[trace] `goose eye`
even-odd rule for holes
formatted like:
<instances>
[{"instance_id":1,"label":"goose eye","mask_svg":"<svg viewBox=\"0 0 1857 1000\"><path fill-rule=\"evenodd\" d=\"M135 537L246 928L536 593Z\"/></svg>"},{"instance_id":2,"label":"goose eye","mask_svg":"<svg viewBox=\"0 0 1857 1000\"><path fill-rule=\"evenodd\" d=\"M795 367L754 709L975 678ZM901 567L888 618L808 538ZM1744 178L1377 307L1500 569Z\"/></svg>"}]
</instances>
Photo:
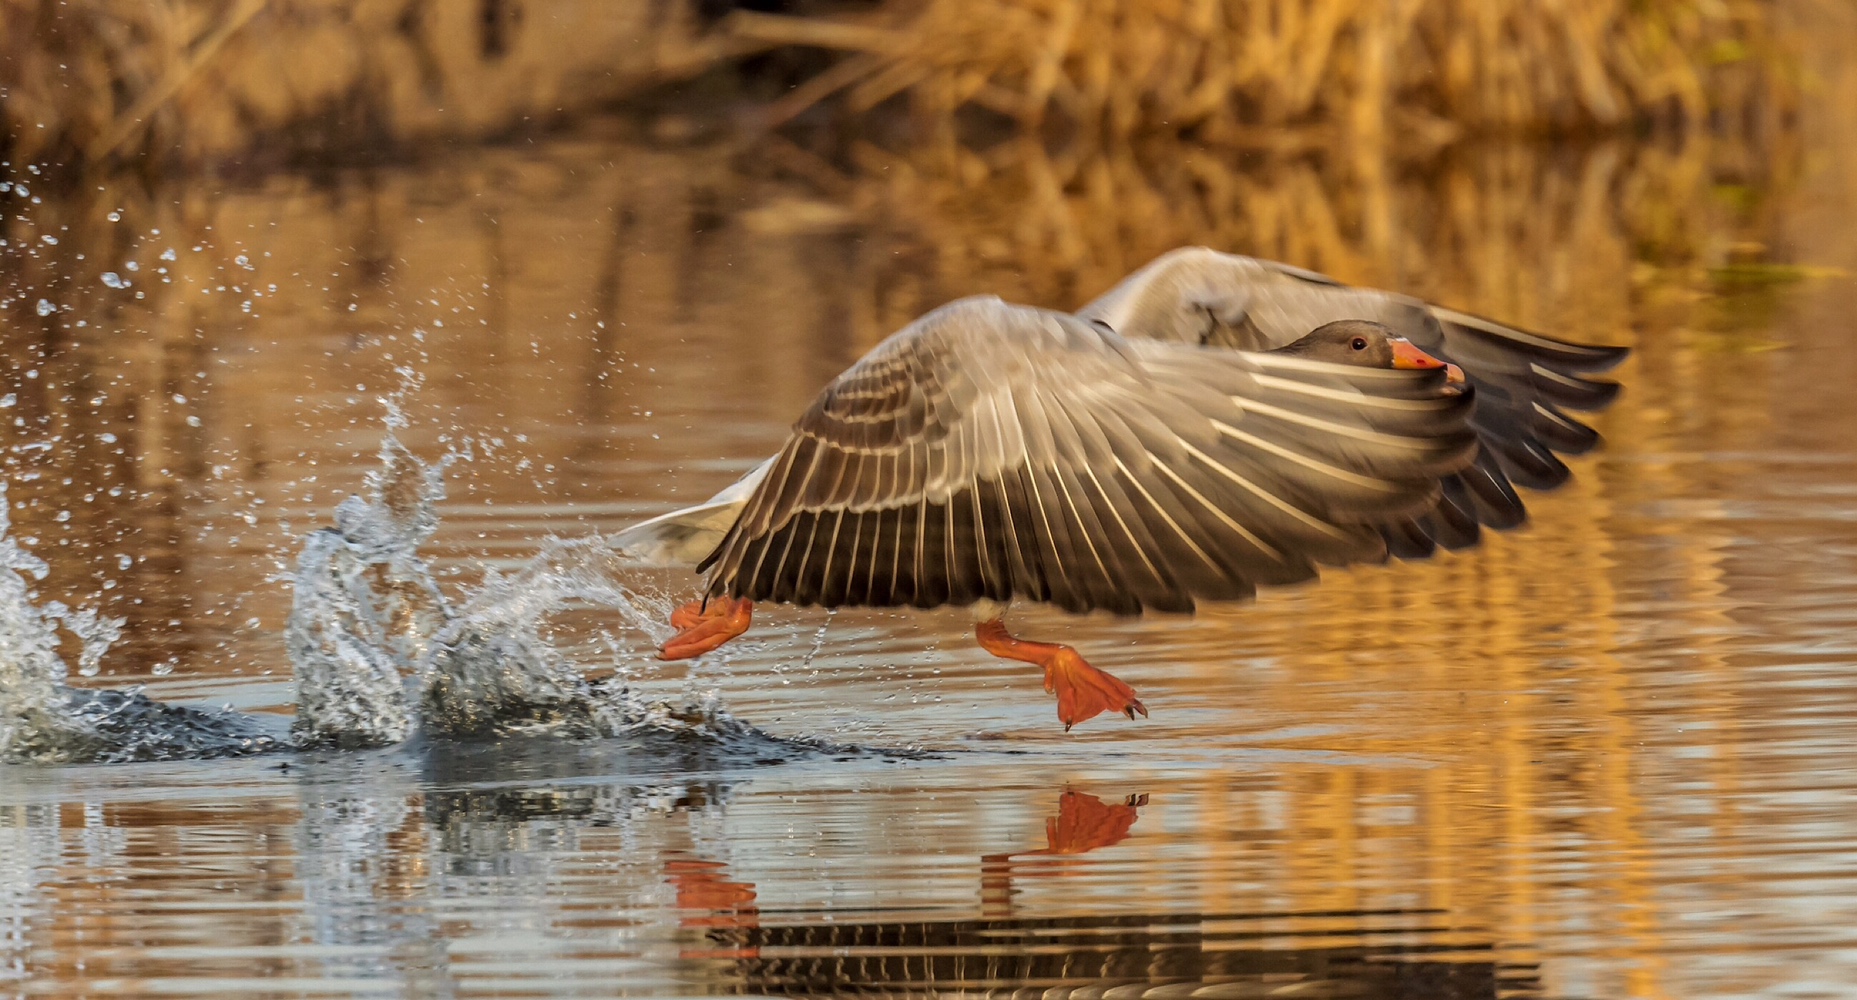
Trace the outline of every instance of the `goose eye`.
<instances>
[{"instance_id":1,"label":"goose eye","mask_svg":"<svg viewBox=\"0 0 1857 1000\"><path fill-rule=\"evenodd\" d=\"M1363 338L1357 337L1352 340L1351 345L1352 349L1356 351L1364 350L1367 345L1367 341Z\"/></svg>"}]
</instances>

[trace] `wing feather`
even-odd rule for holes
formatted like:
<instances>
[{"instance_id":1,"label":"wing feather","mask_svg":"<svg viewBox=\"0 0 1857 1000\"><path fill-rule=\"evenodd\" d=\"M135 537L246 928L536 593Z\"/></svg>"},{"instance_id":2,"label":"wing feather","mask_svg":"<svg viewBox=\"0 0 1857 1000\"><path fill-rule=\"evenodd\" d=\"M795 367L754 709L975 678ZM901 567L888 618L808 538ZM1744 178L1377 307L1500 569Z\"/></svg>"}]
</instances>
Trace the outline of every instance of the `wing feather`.
<instances>
[{"instance_id":1,"label":"wing feather","mask_svg":"<svg viewBox=\"0 0 1857 1000\"><path fill-rule=\"evenodd\" d=\"M1557 455L1582 455L1600 443L1598 433L1566 412L1602 410L1617 397L1619 385L1592 377L1617 365L1629 353L1624 348L1578 345L1389 292L1346 286L1328 277L1274 262L1198 248L1174 250L1142 268L1077 313L1135 340L1206 344L1247 351L1267 351L1286 345L1326 322L1348 318L1382 322L1429 353L1461 366L1477 396L1470 422L1483 448L1476 470L1447 490L1442 476L1435 510L1388 524L1386 537L1395 555L1412 559L1430 554L1437 547L1458 548L1477 542L1480 526L1508 528L1525 522L1526 508L1514 485L1545 491L1561 485L1572 473Z\"/></svg>"},{"instance_id":2,"label":"wing feather","mask_svg":"<svg viewBox=\"0 0 1857 1000\"><path fill-rule=\"evenodd\" d=\"M1471 395L1447 393L1439 373L1368 371L1181 344L1138 344L1065 315L982 299L953 303L900 331L821 392L708 561L709 593L799 603L935 606L983 599L1047 601L1073 611L1191 610L1196 601L1246 598L1258 584L1306 580L1317 566L1385 558L1381 527L1418 522L1440 498L1439 479L1466 467L1478 450L1470 427Z\"/></svg>"}]
</instances>

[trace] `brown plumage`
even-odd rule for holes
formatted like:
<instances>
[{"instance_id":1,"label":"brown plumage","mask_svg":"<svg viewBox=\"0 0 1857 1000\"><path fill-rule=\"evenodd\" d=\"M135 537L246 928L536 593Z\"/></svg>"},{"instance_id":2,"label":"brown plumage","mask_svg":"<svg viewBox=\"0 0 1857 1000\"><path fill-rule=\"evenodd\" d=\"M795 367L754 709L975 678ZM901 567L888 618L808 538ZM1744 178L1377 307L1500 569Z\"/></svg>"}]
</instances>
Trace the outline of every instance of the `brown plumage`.
<instances>
[{"instance_id":1,"label":"brown plumage","mask_svg":"<svg viewBox=\"0 0 1857 1000\"><path fill-rule=\"evenodd\" d=\"M1316 566L1381 560L1387 552L1377 525L1426 511L1437 502L1439 477L1460 469L1475 452L1468 396L1443 394L1441 374L1327 364L1287 355L1261 355L1176 343L1134 341L1068 315L975 297L937 309L888 339L827 387L796 424L792 436L711 557L708 595L799 604L933 607L1018 599L1048 602L1071 611L1191 611L1197 601L1248 598L1257 585L1294 583L1315 576Z\"/></svg>"}]
</instances>

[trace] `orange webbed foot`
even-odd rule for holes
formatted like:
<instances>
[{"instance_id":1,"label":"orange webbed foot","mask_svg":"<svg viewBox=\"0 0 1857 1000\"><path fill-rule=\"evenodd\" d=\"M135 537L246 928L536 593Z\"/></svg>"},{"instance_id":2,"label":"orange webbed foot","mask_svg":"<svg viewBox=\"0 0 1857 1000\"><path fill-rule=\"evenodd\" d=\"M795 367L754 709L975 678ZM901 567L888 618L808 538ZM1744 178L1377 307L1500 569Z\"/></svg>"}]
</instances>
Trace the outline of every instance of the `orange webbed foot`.
<instances>
[{"instance_id":1,"label":"orange webbed foot","mask_svg":"<svg viewBox=\"0 0 1857 1000\"><path fill-rule=\"evenodd\" d=\"M713 959L736 960L758 958L759 951L744 933L717 933L750 931L760 926L756 888L752 883L731 880L724 864L672 850L665 855L664 868L668 880L676 889L676 908L684 912L679 921L681 927L709 930L708 939L722 947L682 949L681 956L687 959Z\"/></svg>"},{"instance_id":2,"label":"orange webbed foot","mask_svg":"<svg viewBox=\"0 0 1857 1000\"><path fill-rule=\"evenodd\" d=\"M705 608L703 600L692 600L672 612L669 621L672 626L680 630L688 630L703 620L705 613Z\"/></svg>"},{"instance_id":3,"label":"orange webbed foot","mask_svg":"<svg viewBox=\"0 0 1857 1000\"><path fill-rule=\"evenodd\" d=\"M1105 711L1118 711L1131 719L1148 716L1148 711L1129 686L1113 676L1092 666L1070 646L1022 640L1011 636L998 618L977 625L976 636L981 646L994 655L1040 665L1044 668L1045 690L1058 696L1058 715L1066 730Z\"/></svg>"},{"instance_id":4,"label":"orange webbed foot","mask_svg":"<svg viewBox=\"0 0 1857 1000\"><path fill-rule=\"evenodd\" d=\"M1056 651L1045 663L1045 690L1056 694L1058 699L1058 715L1067 731L1075 725L1108 711L1120 712L1132 721L1138 714L1145 719L1148 711L1130 686L1108 673L1092 666L1068 646L1057 646Z\"/></svg>"},{"instance_id":5,"label":"orange webbed foot","mask_svg":"<svg viewBox=\"0 0 1857 1000\"><path fill-rule=\"evenodd\" d=\"M752 620L752 602L744 599L719 598L709 601L706 608L703 601L693 601L679 608L671 615L671 624L681 630L661 646L658 655L660 660L677 660L693 658L710 652L748 630Z\"/></svg>"}]
</instances>

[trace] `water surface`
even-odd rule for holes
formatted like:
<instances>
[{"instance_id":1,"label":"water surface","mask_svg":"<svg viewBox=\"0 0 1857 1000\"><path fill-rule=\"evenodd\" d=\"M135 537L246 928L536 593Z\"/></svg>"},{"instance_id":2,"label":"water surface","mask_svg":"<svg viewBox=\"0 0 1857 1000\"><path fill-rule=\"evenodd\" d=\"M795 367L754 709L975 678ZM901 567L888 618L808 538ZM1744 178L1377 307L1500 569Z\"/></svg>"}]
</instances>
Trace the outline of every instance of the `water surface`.
<instances>
[{"instance_id":1,"label":"water surface","mask_svg":"<svg viewBox=\"0 0 1857 1000\"><path fill-rule=\"evenodd\" d=\"M949 296L987 291L1072 308L1156 249L1195 239L1408 289L1574 339L1632 345L1621 403L1597 420L1608 441L1563 491L1531 499L1532 523L1468 553L1350 572L1186 620L1016 615L1023 633L1063 638L1138 688L1151 720L1098 719L1065 734L1035 672L978 652L965 615L765 610L750 635L698 666L655 664L648 631L597 607L554 614L542 631L580 672L676 705L713 695L737 723L648 726L608 739L526 736L198 761L0 768L0 989L23 995L952 995L1441 997L1842 995L1857 978L1857 688L1848 681L1857 652L1857 320L1857 164L1826 126L1806 155L1760 157L1695 136L1686 142L1460 150L1411 170L1269 160L1218 165L1240 187L1173 216L1091 214L1088 184L1066 206L1017 201L1021 162L975 183L868 178L836 190L700 149L580 135L363 171L49 194L8 218L5 332L13 535L50 565L37 594L125 619L125 633L83 685L268 716L281 737L295 698L283 636L297 551L378 464L388 395L409 418L397 436L427 461L455 453L428 554L439 586L462 600L490 569L516 570L551 536L578 538L705 497L770 453L817 387L889 330ZM627 581L660 613L693 585L668 571ZM1078 223L1071 242L1048 236L1054 216Z\"/></svg>"}]
</instances>

